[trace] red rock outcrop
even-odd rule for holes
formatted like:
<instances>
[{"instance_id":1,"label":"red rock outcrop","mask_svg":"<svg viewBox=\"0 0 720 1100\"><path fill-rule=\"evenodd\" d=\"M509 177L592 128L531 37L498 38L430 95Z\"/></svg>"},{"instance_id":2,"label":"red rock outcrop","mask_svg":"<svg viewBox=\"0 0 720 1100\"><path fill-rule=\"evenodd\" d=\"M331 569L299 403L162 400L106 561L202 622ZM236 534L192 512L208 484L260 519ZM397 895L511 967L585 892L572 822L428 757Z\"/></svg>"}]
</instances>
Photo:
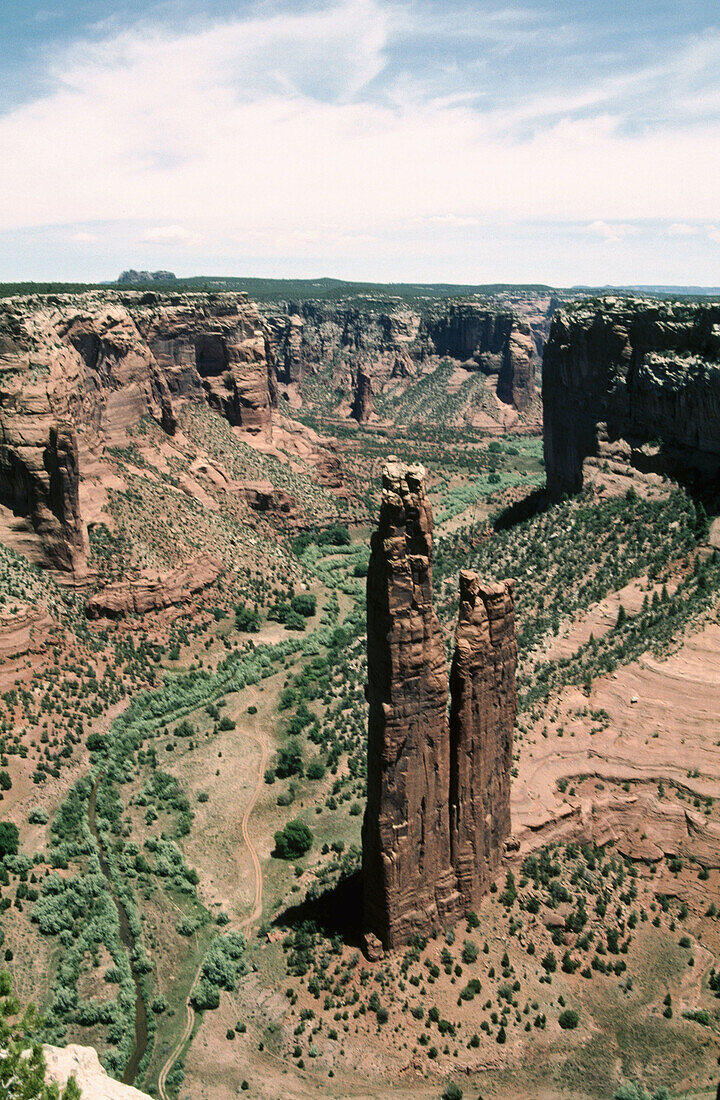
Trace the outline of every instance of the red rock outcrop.
<instances>
[{"instance_id":1,"label":"red rock outcrop","mask_svg":"<svg viewBox=\"0 0 720 1100\"><path fill-rule=\"evenodd\" d=\"M373 411L373 399L371 378L366 372L359 368L357 374L354 397L351 412L351 416L361 424L369 420Z\"/></svg>"},{"instance_id":2,"label":"red rock outcrop","mask_svg":"<svg viewBox=\"0 0 720 1100\"><path fill-rule=\"evenodd\" d=\"M167 294L110 291L9 298L0 303L0 504L7 543L41 563L76 577L84 575L88 543L78 495L85 455L101 453L103 446L126 444L128 429L150 416L169 434L175 432L177 401L205 401L235 425L251 433L269 433L275 399L275 370L269 332L245 294Z\"/></svg>"},{"instance_id":3,"label":"red rock outcrop","mask_svg":"<svg viewBox=\"0 0 720 1100\"><path fill-rule=\"evenodd\" d=\"M9 613L5 613L0 628L0 662L23 656L29 653L37 655L45 653L53 643L57 642L60 632L58 625L45 608L40 605L33 606L21 605Z\"/></svg>"},{"instance_id":4,"label":"red rock outcrop","mask_svg":"<svg viewBox=\"0 0 720 1100\"><path fill-rule=\"evenodd\" d=\"M269 481L256 480L258 481L238 482L238 488L249 507L256 511L263 513L275 513L289 516L297 509L297 502L291 495L282 490L277 488Z\"/></svg>"},{"instance_id":5,"label":"red rock outcrop","mask_svg":"<svg viewBox=\"0 0 720 1100\"><path fill-rule=\"evenodd\" d=\"M488 585L482 584L475 572L464 570L460 572L460 604L454 656L450 676L451 709L450 714L450 816L452 861L466 909L474 908L488 888L501 857L510 829L510 790L513 732L517 710L516 670L517 652L513 595L514 582L510 580Z\"/></svg>"},{"instance_id":6,"label":"red rock outcrop","mask_svg":"<svg viewBox=\"0 0 720 1100\"><path fill-rule=\"evenodd\" d=\"M119 618L131 613L140 614L168 607L185 601L193 594L213 583L221 573L221 563L208 554L201 554L189 562L165 575L154 579L146 578L119 581L103 588L86 601L86 613L89 618Z\"/></svg>"},{"instance_id":7,"label":"red rock outcrop","mask_svg":"<svg viewBox=\"0 0 720 1100\"><path fill-rule=\"evenodd\" d=\"M422 466L405 466L391 460L385 468L379 527L373 538L367 584L368 724L368 799L363 828L364 919L366 931L378 937L385 947L392 948L407 942L414 933L426 934L453 922L463 909L450 860L449 805L450 752L447 713L447 670L440 626L432 603L432 514L424 488L425 471Z\"/></svg>"},{"instance_id":8,"label":"red rock outcrop","mask_svg":"<svg viewBox=\"0 0 720 1100\"><path fill-rule=\"evenodd\" d=\"M510 790L513 732L517 709L516 672L517 654L512 581L483 585L473 571L460 572L460 609L450 683L451 707L448 723L448 680L444 646L432 596L432 514L425 492L423 466L405 466L391 458L384 470L379 526L373 537L367 584L368 730L368 793L363 829L364 926L369 955L377 956L378 942L386 949L406 944L415 933L427 934L452 924L458 917L474 908L489 886L510 833Z\"/></svg>"},{"instance_id":9,"label":"red rock outcrop","mask_svg":"<svg viewBox=\"0 0 720 1100\"><path fill-rule=\"evenodd\" d=\"M615 461L618 443L624 444L628 466L716 485L720 472L720 305L715 302L676 302L610 297L565 306L555 314L544 356L543 379L544 443L548 490L555 497L580 491L584 482L584 464L595 459Z\"/></svg>"}]
</instances>

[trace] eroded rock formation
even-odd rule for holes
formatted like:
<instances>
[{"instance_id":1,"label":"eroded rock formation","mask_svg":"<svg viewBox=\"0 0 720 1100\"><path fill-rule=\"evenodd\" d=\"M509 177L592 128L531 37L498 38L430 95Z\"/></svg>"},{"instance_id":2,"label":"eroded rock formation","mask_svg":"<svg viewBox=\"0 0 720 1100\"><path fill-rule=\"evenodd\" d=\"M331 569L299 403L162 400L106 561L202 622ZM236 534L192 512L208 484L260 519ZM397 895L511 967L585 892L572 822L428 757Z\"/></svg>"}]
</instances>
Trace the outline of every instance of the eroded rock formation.
<instances>
[{"instance_id":1,"label":"eroded rock formation","mask_svg":"<svg viewBox=\"0 0 720 1100\"><path fill-rule=\"evenodd\" d=\"M351 412L351 416L360 423L368 421L372 415L373 409L373 399L371 377L359 367L357 375L354 397Z\"/></svg>"},{"instance_id":2,"label":"eroded rock formation","mask_svg":"<svg viewBox=\"0 0 720 1100\"><path fill-rule=\"evenodd\" d=\"M544 442L549 492L556 496L576 492L583 486L585 460L601 456L622 439L630 464L639 468L686 475L693 472L702 481L717 480L720 470L720 306L716 303L691 303L609 297L562 308L555 314L545 352L543 372Z\"/></svg>"},{"instance_id":3,"label":"eroded rock formation","mask_svg":"<svg viewBox=\"0 0 720 1100\"><path fill-rule=\"evenodd\" d=\"M449 809L448 802L450 762L447 710L447 671L441 630L432 602L432 513L425 494L425 468L391 462L385 467L379 527L374 535L367 582L368 722L368 799L363 828L363 872L366 928L390 948L407 942L414 933L425 933L454 921L462 910L450 859Z\"/></svg>"},{"instance_id":4,"label":"eroded rock formation","mask_svg":"<svg viewBox=\"0 0 720 1100\"><path fill-rule=\"evenodd\" d=\"M0 306L0 501L4 530L9 544L61 572L82 575L87 553L87 534L81 513L79 489L84 457L108 445L124 445L127 432L144 417L152 418L169 434L176 430L176 405L182 400L207 402L233 424L251 433L269 432L275 395L275 370L269 332L245 294L189 294L166 296L107 290L88 294L7 298Z\"/></svg>"},{"instance_id":5,"label":"eroded rock formation","mask_svg":"<svg viewBox=\"0 0 720 1100\"><path fill-rule=\"evenodd\" d=\"M517 708L516 672L517 654L513 593L514 581L507 580L494 584L482 584L475 572L464 570L460 572L460 601L455 650L450 675L451 712L450 718L451 771L450 775L451 855L466 908L473 909L488 888L503 851L504 842L510 833L510 782L512 763L512 738Z\"/></svg>"},{"instance_id":6,"label":"eroded rock formation","mask_svg":"<svg viewBox=\"0 0 720 1100\"><path fill-rule=\"evenodd\" d=\"M425 934L447 926L477 904L499 862L510 827L510 778L513 730L517 706L515 679L517 653L511 580L484 586L472 572L461 573L461 606L450 687L452 700L448 724L448 681L444 647L432 595L432 514L425 492L425 469L421 466L405 466L391 459L384 470L379 528L373 536L367 586L368 720L368 797L363 829L364 923L369 939L391 949L408 942L414 933Z\"/></svg>"},{"instance_id":7,"label":"eroded rock formation","mask_svg":"<svg viewBox=\"0 0 720 1100\"><path fill-rule=\"evenodd\" d=\"M203 589L214 582L221 572L221 564L209 554L201 554L182 566L160 577L117 581L101 589L86 601L86 613L89 618L119 618L129 614L141 614L183 602L191 595Z\"/></svg>"}]
</instances>

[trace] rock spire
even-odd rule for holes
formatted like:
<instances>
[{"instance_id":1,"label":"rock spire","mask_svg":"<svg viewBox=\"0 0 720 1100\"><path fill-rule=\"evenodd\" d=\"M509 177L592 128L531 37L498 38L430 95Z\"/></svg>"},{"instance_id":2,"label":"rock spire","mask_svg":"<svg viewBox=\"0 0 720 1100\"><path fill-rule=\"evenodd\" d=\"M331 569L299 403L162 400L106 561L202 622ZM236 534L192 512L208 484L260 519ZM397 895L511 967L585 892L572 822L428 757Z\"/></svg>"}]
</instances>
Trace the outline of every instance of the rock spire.
<instances>
[{"instance_id":1,"label":"rock spire","mask_svg":"<svg viewBox=\"0 0 720 1100\"><path fill-rule=\"evenodd\" d=\"M517 653L513 597L514 581L508 580L485 586L471 570L460 571L460 603L455 648L450 677L450 758L451 854L466 909L474 908L488 887L503 850L504 842L510 831L510 784L512 761L512 739L517 707L516 675Z\"/></svg>"},{"instance_id":2,"label":"rock spire","mask_svg":"<svg viewBox=\"0 0 720 1100\"><path fill-rule=\"evenodd\" d=\"M515 679L516 650L511 580L487 587L468 571L461 574L461 609L452 679L451 726L448 720L448 676L441 628L432 603L432 513L425 491L425 469L419 465L405 466L391 457L384 469L379 526L373 537L367 585L368 725L368 797L363 829L364 923L369 939L391 949L406 943L414 936L449 926L477 903L498 863L510 825L509 793L512 737L516 708Z\"/></svg>"}]
</instances>

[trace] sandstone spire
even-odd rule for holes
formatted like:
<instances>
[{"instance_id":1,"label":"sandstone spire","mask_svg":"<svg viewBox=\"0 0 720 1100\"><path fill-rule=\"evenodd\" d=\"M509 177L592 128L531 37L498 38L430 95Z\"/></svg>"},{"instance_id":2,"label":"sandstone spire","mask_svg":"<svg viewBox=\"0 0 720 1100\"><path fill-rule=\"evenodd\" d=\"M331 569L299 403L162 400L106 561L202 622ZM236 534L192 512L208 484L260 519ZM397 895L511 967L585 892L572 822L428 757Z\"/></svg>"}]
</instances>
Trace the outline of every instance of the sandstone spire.
<instances>
[{"instance_id":1,"label":"sandstone spire","mask_svg":"<svg viewBox=\"0 0 720 1100\"><path fill-rule=\"evenodd\" d=\"M455 651L451 669L450 754L451 854L465 910L474 908L487 889L502 854L504 842L510 831L510 789L513 729L517 710L516 673L517 656L512 579L484 586L474 572L464 569L460 574L460 604Z\"/></svg>"},{"instance_id":2,"label":"sandstone spire","mask_svg":"<svg viewBox=\"0 0 720 1100\"><path fill-rule=\"evenodd\" d=\"M379 528L373 537L367 587L367 626L369 727L368 736L368 799L363 829L363 867L365 928L390 948L407 942L414 932L425 933L451 923L462 911L451 865L448 797L450 768L447 711L447 669L439 623L432 604L432 513L425 494L425 469L421 466L405 466L391 459L385 468Z\"/></svg>"}]
</instances>

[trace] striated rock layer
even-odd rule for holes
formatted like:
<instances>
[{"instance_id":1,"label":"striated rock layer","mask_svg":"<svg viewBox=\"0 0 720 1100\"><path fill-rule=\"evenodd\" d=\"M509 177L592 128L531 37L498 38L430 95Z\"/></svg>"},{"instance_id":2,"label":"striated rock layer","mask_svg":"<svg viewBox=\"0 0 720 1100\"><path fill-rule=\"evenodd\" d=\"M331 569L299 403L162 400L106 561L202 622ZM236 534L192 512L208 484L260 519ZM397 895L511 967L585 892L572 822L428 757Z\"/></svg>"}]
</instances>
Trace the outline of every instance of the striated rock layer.
<instances>
[{"instance_id":1,"label":"striated rock layer","mask_svg":"<svg viewBox=\"0 0 720 1100\"><path fill-rule=\"evenodd\" d=\"M621 440L630 465L646 470L693 476L701 482L717 481L720 473L720 304L609 298L564 307L555 314L545 352L543 371L544 443L549 491L555 496L577 492L583 486L585 461L591 458L614 455Z\"/></svg>"},{"instance_id":2,"label":"striated rock layer","mask_svg":"<svg viewBox=\"0 0 720 1100\"><path fill-rule=\"evenodd\" d=\"M513 731L517 707L515 679L517 657L512 580L485 586L469 570L461 573L461 606L450 686L452 699L448 724L448 677L443 641L432 598L432 514L425 492L423 466L404 466L391 459L384 471L379 527L373 538L367 585L368 722L368 796L363 828L364 923L370 941L391 949L408 942L415 933L426 934L447 926L477 905L499 863L510 828L510 784Z\"/></svg>"},{"instance_id":3,"label":"striated rock layer","mask_svg":"<svg viewBox=\"0 0 720 1100\"><path fill-rule=\"evenodd\" d=\"M0 504L12 518L3 517L7 541L63 573L83 574L88 545L79 492L84 457L108 445L125 444L127 429L149 416L171 435L176 429L176 404L182 400L206 402L235 425L251 433L269 432L275 395L275 372L269 332L245 294L182 294L166 296L106 290L81 294L7 298L0 305Z\"/></svg>"},{"instance_id":4,"label":"striated rock layer","mask_svg":"<svg viewBox=\"0 0 720 1100\"><path fill-rule=\"evenodd\" d=\"M85 610L89 618L119 618L129 614L142 614L183 602L191 595L214 583L221 571L221 563L208 554L201 554L182 566L158 578L143 578L119 581L102 588L87 600Z\"/></svg>"},{"instance_id":5,"label":"striated rock layer","mask_svg":"<svg viewBox=\"0 0 720 1100\"><path fill-rule=\"evenodd\" d=\"M460 572L460 602L455 651L450 674L450 738L451 752L450 801L451 855L465 907L472 910L488 888L510 833L510 789L513 731L517 710L516 670L517 652L513 597L514 581L508 580L484 586L475 572L464 570Z\"/></svg>"},{"instance_id":6,"label":"striated rock layer","mask_svg":"<svg viewBox=\"0 0 720 1100\"><path fill-rule=\"evenodd\" d=\"M450 761L447 713L447 672L442 636L432 601L432 513L424 489L425 468L389 462L384 471L382 503L378 531L374 534L367 583L368 725L368 799L363 828L363 865L365 925L387 948L406 943L414 933L426 933L451 922L462 912L450 859L449 810L448 801Z\"/></svg>"}]
</instances>

